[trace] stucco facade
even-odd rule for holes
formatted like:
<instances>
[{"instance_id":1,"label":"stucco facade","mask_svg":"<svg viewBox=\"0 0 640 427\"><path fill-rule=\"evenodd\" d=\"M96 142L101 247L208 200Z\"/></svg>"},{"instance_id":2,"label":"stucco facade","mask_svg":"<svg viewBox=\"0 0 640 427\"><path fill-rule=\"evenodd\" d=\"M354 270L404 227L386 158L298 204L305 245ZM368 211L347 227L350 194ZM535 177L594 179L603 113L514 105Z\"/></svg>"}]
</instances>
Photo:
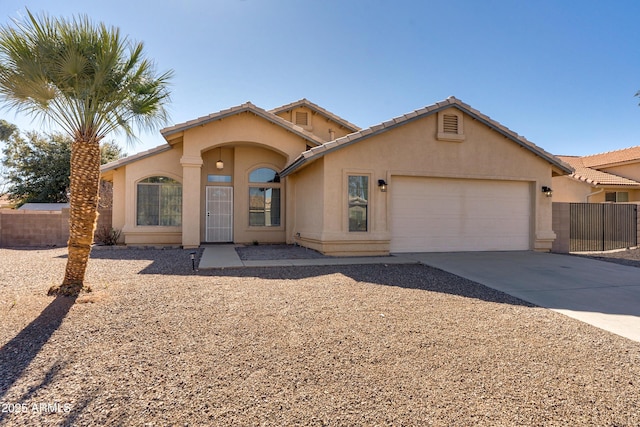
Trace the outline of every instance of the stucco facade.
<instances>
[{"instance_id":1,"label":"stucco facade","mask_svg":"<svg viewBox=\"0 0 640 427\"><path fill-rule=\"evenodd\" d=\"M412 178L427 191L437 183L451 186L457 196L448 198L452 214L460 218L453 239L464 248L464 233L473 234L495 214L508 219L511 205L521 205L513 213L527 218L519 223L519 238L526 238L526 250L548 250L555 236L551 227L551 200L540 191L541 186L552 186L552 176L561 176L573 172L567 164L457 99L450 99L364 130L304 99L270 111L246 104L162 130L168 145L103 166L103 177L114 183L113 227L121 229L125 244L171 244L194 248L214 236L238 243L296 243L333 255L389 254L391 248L405 248L398 238L400 213L410 211L396 192ZM141 225L140 190L152 177L161 177L181 189L181 222L170 226ZM211 214L216 215L217 191L231 198L231 234L219 233L211 228ZM491 198L491 189L507 189L510 182L517 188L518 199L503 198L498 213L485 198ZM424 250L429 250L429 218L416 217L417 233L424 232ZM477 239L489 241L503 230L494 228ZM255 181L257 176L271 171L277 174L267 181ZM464 211L466 202L484 212ZM352 183L358 183L359 199L353 197ZM466 194L466 187L484 195ZM385 192L377 185L381 179L386 185ZM501 220L494 219L491 227L498 227ZM415 208L418 216L423 208Z\"/></svg>"},{"instance_id":2,"label":"stucco facade","mask_svg":"<svg viewBox=\"0 0 640 427\"><path fill-rule=\"evenodd\" d=\"M581 157L571 156L559 156L560 159L571 165L575 169L571 175L553 177L553 197L555 202L582 203L630 202L640 202L640 150L637 146L632 148L588 156Z\"/></svg>"}]
</instances>

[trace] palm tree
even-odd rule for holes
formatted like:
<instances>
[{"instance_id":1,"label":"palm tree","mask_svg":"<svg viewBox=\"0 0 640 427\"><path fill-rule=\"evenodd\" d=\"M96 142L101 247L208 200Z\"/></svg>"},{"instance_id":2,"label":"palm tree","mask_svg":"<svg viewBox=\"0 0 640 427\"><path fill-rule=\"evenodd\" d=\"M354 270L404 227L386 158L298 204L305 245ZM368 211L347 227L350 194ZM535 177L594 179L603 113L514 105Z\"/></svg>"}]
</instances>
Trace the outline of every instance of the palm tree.
<instances>
[{"instance_id":1,"label":"palm tree","mask_svg":"<svg viewBox=\"0 0 640 427\"><path fill-rule=\"evenodd\" d=\"M100 142L108 134L115 131L124 132L128 138L134 137L134 128L154 129L166 122L167 116L165 107L169 100L168 85L173 73L156 74L154 63L143 56L143 43L136 43L121 35L119 29L100 24L95 25L84 15L70 20L50 18L46 15L35 16L28 9L24 20L13 20L14 26L0 27L0 98L9 108L28 113L59 126L73 138L70 180L70 235L68 243L68 257L64 279L61 285L52 287L48 294L77 295L85 287L84 280L96 223L100 172Z\"/></svg>"}]
</instances>

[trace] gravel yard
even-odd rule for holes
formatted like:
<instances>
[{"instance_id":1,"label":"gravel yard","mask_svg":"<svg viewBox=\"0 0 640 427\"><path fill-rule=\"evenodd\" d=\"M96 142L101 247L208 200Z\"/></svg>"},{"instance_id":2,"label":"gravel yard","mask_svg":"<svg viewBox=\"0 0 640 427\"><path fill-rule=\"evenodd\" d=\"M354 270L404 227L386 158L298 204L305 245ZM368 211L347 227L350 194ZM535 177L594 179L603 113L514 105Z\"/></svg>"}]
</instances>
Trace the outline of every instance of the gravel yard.
<instances>
[{"instance_id":1,"label":"gravel yard","mask_svg":"<svg viewBox=\"0 0 640 427\"><path fill-rule=\"evenodd\" d=\"M640 426L640 344L609 333L444 272L419 265L386 265L233 269L192 272L188 251L177 249L103 249L92 252L87 280L94 290L71 304L69 299L46 297L47 289L62 279L67 249L0 250L0 425L199 425L436 426L517 426L559 425Z\"/></svg>"}]
</instances>

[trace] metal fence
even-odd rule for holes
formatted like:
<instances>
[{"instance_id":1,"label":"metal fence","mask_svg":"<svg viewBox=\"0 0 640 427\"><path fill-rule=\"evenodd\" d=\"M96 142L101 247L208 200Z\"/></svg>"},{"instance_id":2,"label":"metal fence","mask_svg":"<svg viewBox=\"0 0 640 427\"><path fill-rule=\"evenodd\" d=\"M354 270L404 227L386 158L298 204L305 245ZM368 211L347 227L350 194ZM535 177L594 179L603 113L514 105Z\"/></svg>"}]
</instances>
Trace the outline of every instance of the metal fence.
<instances>
[{"instance_id":1,"label":"metal fence","mask_svg":"<svg viewBox=\"0 0 640 427\"><path fill-rule=\"evenodd\" d=\"M633 204L570 203L570 251L603 251L622 248L633 247L637 245L637 205Z\"/></svg>"}]
</instances>

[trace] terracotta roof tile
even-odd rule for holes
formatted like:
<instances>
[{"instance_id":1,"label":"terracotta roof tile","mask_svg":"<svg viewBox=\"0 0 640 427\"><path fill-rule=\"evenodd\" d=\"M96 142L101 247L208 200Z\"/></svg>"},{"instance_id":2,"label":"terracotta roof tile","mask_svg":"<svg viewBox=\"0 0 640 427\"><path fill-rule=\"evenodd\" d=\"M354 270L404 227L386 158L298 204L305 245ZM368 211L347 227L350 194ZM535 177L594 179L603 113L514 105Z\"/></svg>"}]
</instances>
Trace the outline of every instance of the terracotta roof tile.
<instances>
[{"instance_id":1,"label":"terracotta roof tile","mask_svg":"<svg viewBox=\"0 0 640 427\"><path fill-rule=\"evenodd\" d=\"M570 173L574 170L567 164L552 154L546 151L494 120L452 96L445 100L400 116L396 118L335 140L338 146L332 146L330 151L325 145L311 150L311 154L304 153L296 159L281 172L282 177L288 175L308 161L312 161L316 157L323 156L326 152L339 149L343 146L401 125L407 122L453 106L475 118L475 119L496 130L511 140L544 159L565 173Z\"/></svg>"},{"instance_id":2,"label":"terracotta roof tile","mask_svg":"<svg viewBox=\"0 0 640 427\"><path fill-rule=\"evenodd\" d=\"M361 128L354 124L349 122L341 117L329 111L310 101L305 98L302 99L270 110L269 109L269 113L278 114L285 111L304 106L313 110L334 121L348 129L354 132L359 131Z\"/></svg>"},{"instance_id":3,"label":"terracotta roof tile","mask_svg":"<svg viewBox=\"0 0 640 427\"><path fill-rule=\"evenodd\" d=\"M198 126L214 121L245 112L250 112L282 127L300 136L306 140L315 144L320 145L326 141L296 125L274 114L256 106L250 102L246 103L192 120L169 127L165 128L160 131L165 139L172 135L189 129Z\"/></svg>"},{"instance_id":4,"label":"terracotta roof tile","mask_svg":"<svg viewBox=\"0 0 640 427\"><path fill-rule=\"evenodd\" d=\"M625 178L614 174L601 171L588 167L584 163L584 157L562 156L558 156L560 159L569 164L575 169L574 173L570 175L573 178L590 184L596 186L640 186L640 182Z\"/></svg>"},{"instance_id":5,"label":"terracotta roof tile","mask_svg":"<svg viewBox=\"0 0 640 427\"><path fill-rule=\"evenodd\" d=\"M583 164L588 167L601 167L609 165L634 161L640 161L640 146L635 146L633 147L601 153L582 157Z\"/></svg>"}]
</instances>

